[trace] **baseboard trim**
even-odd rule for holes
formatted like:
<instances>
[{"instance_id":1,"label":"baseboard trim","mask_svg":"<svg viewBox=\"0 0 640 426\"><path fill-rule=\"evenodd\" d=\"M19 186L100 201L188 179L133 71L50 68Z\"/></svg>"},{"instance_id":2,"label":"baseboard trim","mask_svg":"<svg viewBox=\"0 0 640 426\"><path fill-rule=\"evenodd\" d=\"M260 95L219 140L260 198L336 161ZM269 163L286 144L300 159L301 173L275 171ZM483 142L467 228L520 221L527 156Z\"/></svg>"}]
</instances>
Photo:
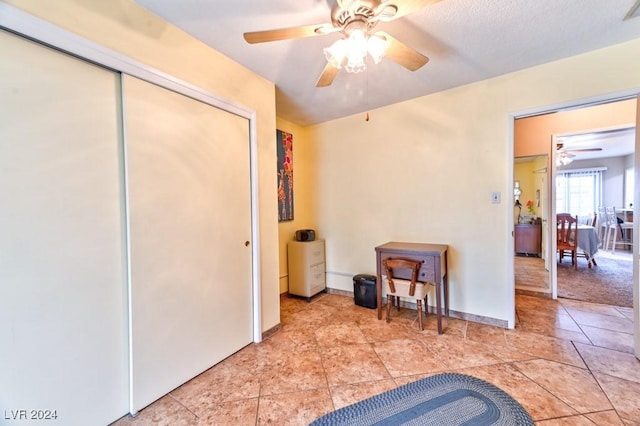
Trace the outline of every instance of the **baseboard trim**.
<instances>
[{"instance_id":1,"label":"baseboard trim","mask_svg":"<svg viewBox=\"0 0 640 426\"><path fill-rule=\"evenodd\" d=\"M508 328L508 321L466 313L453 310L450 309L449 313L449 317L477 323L505 328ZM327 288L327 293L350 297L353 298L355 294L351 291L349 291ZM400 306L404 308L415 310L417 309L416 304L402 300ZM429 314L435 314L436 310L436 307L430 305L426 308Z\"/></svg>"},{"instance_id":2,"label":"baseboard trim","mask_svg":"<svg viewBox=\"0 0 640 426\"><path fill-rule=\"evenodd\" d=\"M524 295L531 296L548 299L552 299L552 294L548 292L544 291L538 291L522 289L517 288L516 287L515 294L520 295Z\"/></svg>"},{"instance_id":3,"label":"baseboard trim","mask_svg":"<svg viewBox=\"0 0 640 426\"><path fill-rule=\"evenodd\" d=\"M262 339L263 341L269 338L281 330L282 327L280 322L278 324L262 333Z\"/></svg>"},{"instance_id":4,"label":"baseboard trim","mask_svg":"<svg viewBox=\"0 0 640 426\"><path fill-rule=\"evenodd\" d=\"M326 290L328 294L334 294L338 295L345 296L352 298L354 297L354 295L353 291L348 291L337 289L327 288Z\"/></svg>"}]
</instances>

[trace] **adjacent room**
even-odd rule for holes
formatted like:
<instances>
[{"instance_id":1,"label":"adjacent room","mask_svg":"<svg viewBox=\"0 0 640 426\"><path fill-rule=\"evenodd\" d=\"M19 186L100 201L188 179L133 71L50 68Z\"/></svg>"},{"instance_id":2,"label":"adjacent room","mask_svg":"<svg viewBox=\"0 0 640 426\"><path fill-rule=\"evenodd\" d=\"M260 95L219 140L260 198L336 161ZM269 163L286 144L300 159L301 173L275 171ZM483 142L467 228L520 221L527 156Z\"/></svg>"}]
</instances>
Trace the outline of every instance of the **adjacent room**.
<instances>
[{"instance_id":1,"label":"adjacent room","mask_svg":"<svg viewBox=\"0 0 640 426\"><path fill-rule=\"evenodd\" d=\"M359 424L428 420L435 424L640 424L640 334L637 206L640 202L637 124L640 120L640 1L343 0L205 1L197 0L0 0L0 302L0 425L31 423L75 425L331 425L344 416ZM563 212L575 228L561 241Z\"/></svg>"},{"instance_id":2,"label":"adjacent room","mask_svg":"<svg viewBox=\"0 0 640 426\"><path fill-rule=\"evenodd\" d=\"M550 297L555 294L561 297L633 308L632 267L632 220L635 168L634 164L636 104L634 100L622 100L516 120L515 140L514 195L517 199L514 203L516 291ZM548 226L552 205L556 214L567 213L577 219L578 247L577 265L567 253L561 260L557 249L551 247L556 233ZM518 156L521 150L529 150L530 156ZM609 220L606 210L611 210L613 217Z\"/></svg>"}]
</instances>

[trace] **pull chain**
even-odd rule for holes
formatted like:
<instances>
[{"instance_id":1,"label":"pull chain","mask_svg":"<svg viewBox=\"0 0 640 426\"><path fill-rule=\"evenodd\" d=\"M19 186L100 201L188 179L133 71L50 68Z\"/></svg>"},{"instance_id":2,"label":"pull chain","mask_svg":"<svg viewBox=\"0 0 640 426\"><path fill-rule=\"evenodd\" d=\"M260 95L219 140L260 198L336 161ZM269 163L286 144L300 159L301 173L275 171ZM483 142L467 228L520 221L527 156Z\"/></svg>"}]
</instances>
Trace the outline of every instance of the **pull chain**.
<instances>
[{"instance_id":1,"label":"pull chain","mask_svg":"<svg viewBox=\"0 0 640 426\"><path fill-rule=\"evenodd\" d=\"M365 75L365 104L367 111L369 108L369 84L368 71L364 71L368 74ZM365 120L367 123L370 119L370 118L368 110L365 115Z\"/></svg>"}]
</instances>

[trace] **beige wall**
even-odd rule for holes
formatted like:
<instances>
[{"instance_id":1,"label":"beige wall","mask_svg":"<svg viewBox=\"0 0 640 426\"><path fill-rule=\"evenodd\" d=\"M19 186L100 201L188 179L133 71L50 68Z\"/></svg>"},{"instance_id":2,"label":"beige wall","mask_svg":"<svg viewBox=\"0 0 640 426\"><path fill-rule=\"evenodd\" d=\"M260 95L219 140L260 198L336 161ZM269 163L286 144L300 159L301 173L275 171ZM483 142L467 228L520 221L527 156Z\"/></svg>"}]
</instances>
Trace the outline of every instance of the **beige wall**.
<instances>
[{"instance_id":1,"label":"beige wall","mask_svg":"<svg viewBox=\"0 0 640 426\"><path fill-rule=\"evenodd\" d=\"M289 127L294 135L295 177L304 163L308 166L307 184L294 183L296 221L277 226L275 126L275 98L273 85L152 15L129 0L60 0L52 3L39 0L5 0L9 3L172 75L257 111L259 154L261 260L263 327L267 329L279 323L279 270L282 276L283 243L296 228L313 227L327 240L327 278L329 287L352 290L352 274L375 272L374 246L390 240L420 241L450 244L451 308L459 312L512 322L513 284L511 280L511 204L513 151L509 133L509 115L525 110L640 87L640 39L631 42L375 110L367 123L361 114L303 129ZM501 191L502 204L490 204L490 192ZM303 135L305 160L300 160L299 134Z\"/></svg>"},{"instance_id":2,"label":"beige wall","mask_svg":"<svg viewBox=\"0 0 640 426\"><path fill-rule=\"evenodd\" d=\"M282 119L276 118L277 129L291 133L293 137L293 164L294 172L293 176L294 188L294 220L279 222L278 226L279 234L279 263L280 293L288 292L288 277L287 246L288 242L294 239L295 231L299 229L317 229L314 214L315 210L313 192L315 185L315 177L314 173L315 165L314 156L312 150L313 146L308 143L307 129ZM272 171L276 172L275 163ZM322 234L318 234L318 238L322 238Z\"/></svg>"},{"instance_id":3,"label":"beige wall","mask_svg":"<svg viewBox=\"0 0 640 426\"><path fill-rule=\"evenodd\" d=\"M265 331L279 324L278 242L276 176L274 172L276 163L275 126L275 89L273 84L227 58L185 33L165 22L129 0L60 0L56 1L26 0L5 0L5 2L106 47L128 56L149 66L200 87L221 98L227 99L256 111L257 120L260 247L261 251L262 317L262 326Z\"/></svg>"},{"instance_id":4,"label":"beige wall","mask_svg":"<svg viewBox=\"0 0 640 426\"><path fill-rule=\"evenodd\" d=\"M520 183L522 193L520 197L520 202L522 205L522 215L530 214L526 204L528 201L532 201L533 205L533 215L542 217L541 207L536 204L536 190L541 190L539 181L534 171L538 169L540 162L545 160L533 156L529 161L514 163L514 181L518 180Z\"/></svg>"},{"instance_id":5,"label":"beige wall","mask_svg":"<svg viewBox=\"0 0 640 426\"><path fill-rule=\"evenodd\" d=\"M370 122L365 122L361 114L309 127L309 142L315 146L318 178L315 194L319 228L326 239L328 287L352 290L352 274L375 272L374 246L390 240L445 243L450 245L449 263L450 267L451 309L463 313L514 323L513 305L512 180L513 150L510 135L510 115L536 108L640 87L640 39L631 42L532 68L372 111ZM501 191L501 204L491 204L491 191Z\"/></svg>"},{"instance_id":6,"label":"beige wall","mask_svg":"<svg viewBox=\"0 0 640 426\"><path fill-rule=\"evenodd\" d=\"M576 133L627 126L635 124L636 102L635 98L622 101L550 114L536 116L516 120L514 130L515 143L514 148L514 157L520 157L543 154L551 155L552 143L552 136L570 133Z\"/></svg>"}]
</instances>

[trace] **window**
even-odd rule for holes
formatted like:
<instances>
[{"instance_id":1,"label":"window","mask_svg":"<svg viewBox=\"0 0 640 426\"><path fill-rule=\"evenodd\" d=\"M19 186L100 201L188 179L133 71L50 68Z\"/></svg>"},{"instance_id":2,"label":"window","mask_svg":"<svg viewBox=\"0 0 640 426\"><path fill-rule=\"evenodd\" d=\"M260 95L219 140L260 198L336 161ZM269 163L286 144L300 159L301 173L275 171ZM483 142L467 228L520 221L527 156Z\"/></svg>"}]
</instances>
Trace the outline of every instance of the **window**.
<instances>
[{"instance_id":1,"label":"window","mask_svg":"<svg viewBox=\"0 0 640 426\"><path fill-rule=\"evenodd\" d=\"M603 172L607 168L599 168L595 169L586 169L558 172L556 179L556 211L569 213L581 217L587 217L597 211L597 207L602 204L602 192Z\"/></svg>"},{"instance_id":2,"label":"window","mask_svg":"<svg viewBox=\"0 0 640 426\"><path fill-rule=\"evenodd\" d=\"M634 200L634 168L633 167L625 169L624 196L625 203L624 207L628 207L631 208L633 204Z\"/></svg>"}]
</instances>

